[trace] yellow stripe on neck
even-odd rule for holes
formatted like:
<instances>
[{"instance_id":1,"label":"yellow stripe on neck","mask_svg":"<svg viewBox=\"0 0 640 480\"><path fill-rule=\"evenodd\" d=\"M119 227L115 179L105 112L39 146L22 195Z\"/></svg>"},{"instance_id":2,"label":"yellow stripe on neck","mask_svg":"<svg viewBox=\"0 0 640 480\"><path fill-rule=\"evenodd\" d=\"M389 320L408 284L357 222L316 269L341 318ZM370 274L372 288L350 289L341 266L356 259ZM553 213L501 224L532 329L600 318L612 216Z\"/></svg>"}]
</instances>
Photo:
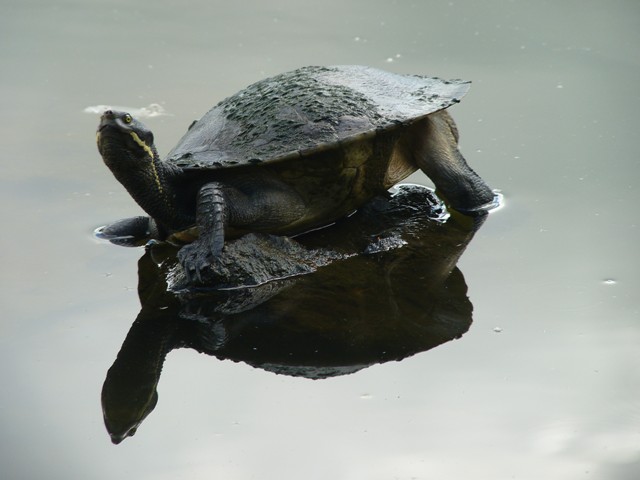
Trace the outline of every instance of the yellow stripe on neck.
<instances>
[{"instance_id":1,"label":"yellow stripe on neck","mask_svg":"<svg viewBox=\"0 0 640 480\"><path fill-rule=\"evenodd\" d=\"M163 188L159 178L155 163L155 158L154 153L150 146L149 146L134 132L129 132L135 142L147 152L151 159L151 165L152 171L156 185L160 193L163 194Z\"/></svg>"},{"instance_id":2,"label":"yellow stripe on neck","mask_svg":"<svg viewBox=\"0 0 640 480\"><path fill-rule=\"evenodd\" d=\"M130 131L132 132L129 132L135 142L147 152L152 159L154 158L154 154L152 149L134 132Z\"/></svg>"}]
</instances>

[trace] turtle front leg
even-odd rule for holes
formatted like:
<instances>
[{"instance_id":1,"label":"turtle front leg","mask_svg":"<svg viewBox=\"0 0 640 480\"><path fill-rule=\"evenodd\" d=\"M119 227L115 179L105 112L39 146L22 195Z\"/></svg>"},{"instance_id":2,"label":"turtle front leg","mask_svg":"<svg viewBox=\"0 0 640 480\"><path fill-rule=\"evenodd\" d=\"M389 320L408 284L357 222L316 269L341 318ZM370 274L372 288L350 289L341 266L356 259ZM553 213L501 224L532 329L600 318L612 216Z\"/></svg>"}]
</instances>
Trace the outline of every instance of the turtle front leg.
<instances>
[{"instance_id":1,"label":"turtle front leg","mask_svg":"<svg viewBox=\"0 0 640 480\"><path fill-rule=\"evenodd\" d=\"M201 272L214 262L221 254L224 246L226 227L234 230L235 234L242 232L253 232L274 233L290 231L304 215L306 210L306 205L296 191L273 175L264 170L258 173L239 175L232 180L224 183L212 182L205 185L201 188L198 196L196 210L196 220L200 231L199 237L194 243L184 246L178 253L178 258L184 269L189 282L196 280L202 282Z\"/></svg>"},{"instance_id":2,"label":"turtle front leg","mask_svg":"<svg viewBox=\"0 0 640 480\"><path fill-rule=\"evenodd\" d=\"M181 248L178 254L178 258L184 269L188 281L191 282L196 279L201 282L201 271L208 267L216 257L220 256L224 245L225 227L227 223L227 205L223 186L215 181L205 185L201 188L197 199L196 214L196 220L200 231L198 240Z\"/></svg>"},{"instance_id":3,"label":"turtle front leg","mask_svg":"<svg viewBox=\"0 0 640 480\"><path fill-rule=\"evenodd\" d=\"M151 240L160 238L160 233L154 220L146 216L135 217L123 219L97 229L95 233L98 238L105 239L116 245L132 247L142 246Z\"/></svg>"}]
</instances>

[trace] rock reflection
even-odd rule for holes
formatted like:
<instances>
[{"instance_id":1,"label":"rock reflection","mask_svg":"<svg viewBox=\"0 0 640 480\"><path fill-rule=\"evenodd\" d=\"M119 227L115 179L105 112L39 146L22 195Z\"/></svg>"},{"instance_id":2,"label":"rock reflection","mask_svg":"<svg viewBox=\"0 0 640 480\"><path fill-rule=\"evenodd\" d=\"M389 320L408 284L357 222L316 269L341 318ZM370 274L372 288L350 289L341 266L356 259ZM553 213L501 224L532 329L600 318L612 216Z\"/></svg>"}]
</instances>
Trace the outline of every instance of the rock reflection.
<instances>
[{"instance_id":1,"label":"rock reflection","mask_svg":"<svg viewBox=\"0 0 640 480\"><path fill-rule=\"evenodd\" d=\"M158 246L146 252L139 262L139 295L142 307L106 377L101 395L105 424L113 442L119 443L132 434L156 405L158 398L156 389L166 355L175 348L191 348L219 359L238 361L275 373L317 379L349 374L375 364L402 359L459 337L467 331L472 321L472 308L463 274L454 266L485 217L444 216L445 210L428 188L403 185L393 197L375 199L353 216L333 226L295 239L306 248L314 249L329 245L342 256L311 274L244 289L199 291L175 289L176 262L175 249Z\"/></svg>"}]
</instances>

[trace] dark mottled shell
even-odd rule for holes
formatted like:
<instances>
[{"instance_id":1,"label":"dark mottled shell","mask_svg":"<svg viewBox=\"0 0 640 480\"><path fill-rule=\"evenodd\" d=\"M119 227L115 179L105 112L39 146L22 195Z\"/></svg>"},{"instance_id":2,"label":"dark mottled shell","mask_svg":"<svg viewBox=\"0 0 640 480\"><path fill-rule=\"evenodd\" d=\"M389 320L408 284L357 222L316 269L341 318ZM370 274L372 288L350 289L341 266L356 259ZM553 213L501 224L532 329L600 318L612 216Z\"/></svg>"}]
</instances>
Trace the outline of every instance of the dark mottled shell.
<instances>
[{"instance_id":1,"label":"dark mottled shell","mask_svg":"<svg viewBox=\"0 0 640 480\"><path fill-rule=\"evenodd\" d=\"M447 81L437 78L414 75L401 75L361 66L336 66L332 67L307 67L259 81L216 105L190 128L167 157L169 161L186 168L219 168L303 158L335 146L369 137L383 129L399 128L458 102L470 87L469 82L458 80Z\"/></svg>"}]
</instances>

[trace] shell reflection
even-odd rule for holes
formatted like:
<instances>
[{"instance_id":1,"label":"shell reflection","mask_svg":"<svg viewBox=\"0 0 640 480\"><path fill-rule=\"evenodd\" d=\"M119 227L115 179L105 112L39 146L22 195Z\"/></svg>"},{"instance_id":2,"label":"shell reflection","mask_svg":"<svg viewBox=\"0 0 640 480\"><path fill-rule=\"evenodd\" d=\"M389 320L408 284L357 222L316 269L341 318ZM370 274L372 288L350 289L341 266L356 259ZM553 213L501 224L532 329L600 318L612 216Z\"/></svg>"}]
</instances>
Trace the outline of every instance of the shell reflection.
<instances>
[{"instance_id":1,"label":"shell reflection","mask_svg":"<svg viewBox=\"0 0 640 480\"><path fill-rule=\"evenodd\" d=\"M113 442L118 443L133 434L159 400L156 390L166 355L175 348L191 348L217 358L244 362L255 367L279 374L318 379L350 374L375 364L402 359L462 336L472 323L472 304L468 298L465 279L455 264L486 217L444 216L446 211L429 189L415 186L401 186L393 197L376 198L352 216L330 227L295 238L296 242L311 251L329 246L339 255L310 274L265 283L257 287L226 290L193 291L170 288L177 266L174 248L158 246L148 250L139 262L139 293L141 309L104 381L102 401L105 424Z\"/></svg>"}]
</instances>

